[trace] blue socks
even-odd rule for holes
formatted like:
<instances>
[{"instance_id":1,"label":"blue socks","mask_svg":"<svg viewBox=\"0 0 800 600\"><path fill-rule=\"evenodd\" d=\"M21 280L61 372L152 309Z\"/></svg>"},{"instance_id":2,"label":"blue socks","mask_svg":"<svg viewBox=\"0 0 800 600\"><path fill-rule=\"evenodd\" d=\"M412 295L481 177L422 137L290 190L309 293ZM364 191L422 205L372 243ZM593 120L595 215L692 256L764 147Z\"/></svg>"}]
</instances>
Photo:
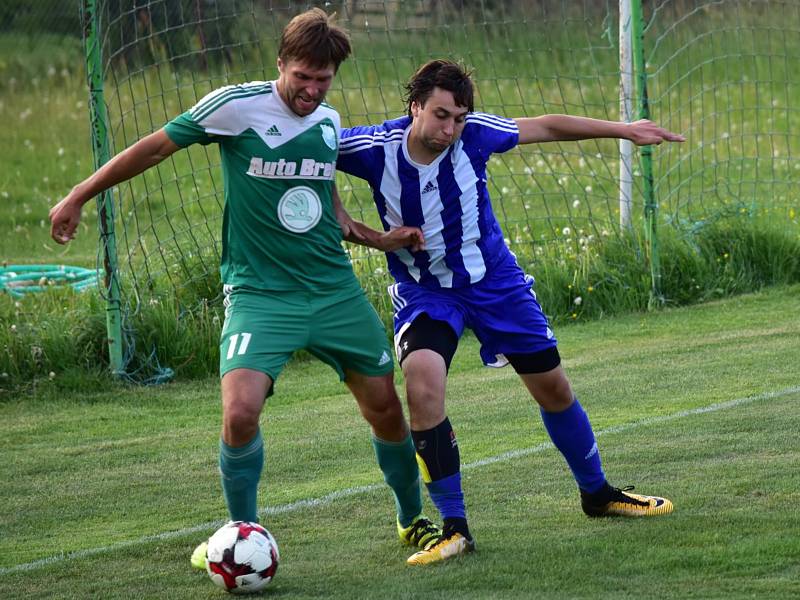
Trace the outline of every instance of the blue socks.
<instances>
[{"instance_id":1,"label":"blue socks","mask_svg":"<svg viewBox=\"0 0 800 600\"><path fill-rule=\"evenodd\" d=\"M442 517L445 532L456 531L471 539L467 523L465 504L460 471L460 455L456 437L448 418L445 418L441 423L432 429L420 431L412 431L421 472L432 501Z\"/></svg>"},{"instance_id":2,"label":"blue socks","mask_svg":"<svg viewBox=\"0 0 800 600\"><path fill-rule=\"evenodd\" d=\"M594 493L602 489L606 481L594 435L588 417L576 398L572 405L564 411L556 413L546 412L540 409L544 424L553 443L565 458L580 489L589 493Z\"/></svg>"},{"instance_id":3,"label":"blue socks","mask_svg":"<svg viewBox=\"0 0 800 600\"><path fill-rule=\"evenodd\" d=\"M460 472L436 481L432 481L426 484L432 501L438 510L444 520L453 518L466 519L466 513Z\"/></svg>"},{"instance_id":4,"label":"blue socks","mask_svg":"<svg viewBox=\"0 0 800 600\"><path fill-rule=\"evenodd\" d=\"M257 501L257 489L264 461L264 446L260 429L253 439L244 446L235 448L227 445L224 441L220 440L220 455L219 462L223 491L230 515L232 520L258 522Z\"/></svg>"},{"instance_id":5,"label":"blue socks","mask_svg":"<svg viewBox=\"0 0 800 600\"><path fill-rule=\"evenodd\" d=\"M379 439L373 435L372 440L378 462L386 482L391 488L395 497L398 519L402 527L408 527L412 522L422 511L422 501L419 480L419 472L415 456L414 446L410 435L404 440L400 442L391 442Z\"/></svg>"}]
</instances>

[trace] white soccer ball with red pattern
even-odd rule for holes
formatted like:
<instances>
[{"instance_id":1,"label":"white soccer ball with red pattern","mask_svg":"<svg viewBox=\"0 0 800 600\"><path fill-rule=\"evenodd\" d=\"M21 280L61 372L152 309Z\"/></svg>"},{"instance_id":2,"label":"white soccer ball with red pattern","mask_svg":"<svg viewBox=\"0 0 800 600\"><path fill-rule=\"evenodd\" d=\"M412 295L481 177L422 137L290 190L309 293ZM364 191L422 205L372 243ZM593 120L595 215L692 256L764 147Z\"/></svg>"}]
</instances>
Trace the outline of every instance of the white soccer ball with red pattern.
<instances>
[{"instance_id":1,"label":"white soccer ball with red pattern","mask_svg":"<svg viewBox=\"0 0 800 600\"><path fill-rule=\"evenodd\" d=\"M258 523L251 522L233 521L223 526L209 538L207 553L206 567L211 580L220 587L231 593L244 594L258 592L268 585L274 576L279 562L279 553L277 544L271 533Z\"/></svg>"}]
</instances>

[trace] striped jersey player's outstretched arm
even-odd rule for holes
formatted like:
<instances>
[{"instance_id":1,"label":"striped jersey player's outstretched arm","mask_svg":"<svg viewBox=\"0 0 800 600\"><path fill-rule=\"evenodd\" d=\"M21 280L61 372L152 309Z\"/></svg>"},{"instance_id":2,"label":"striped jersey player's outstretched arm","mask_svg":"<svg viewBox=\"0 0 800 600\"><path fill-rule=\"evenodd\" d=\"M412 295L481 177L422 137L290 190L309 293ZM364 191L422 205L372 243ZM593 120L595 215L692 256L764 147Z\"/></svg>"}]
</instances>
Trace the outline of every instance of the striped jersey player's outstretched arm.
<instances>
[{"instance_id":1,"label":"striped jersey player's outstretched arm","mask_svg":"<svg viewBox=\"0 0 800 600\"><path fill-rule=\"evenodd\" d=\"M599 138L608 138L627 139L638 145L658 145L665 141L674 142L684 142L686 137L661 127L649 120L644 119L630 123L610 121L569 115L550 114L537 117L514 119L519 129L519 143L524 144L557 141L572 141Z\"/></svg>"}]
</instances>

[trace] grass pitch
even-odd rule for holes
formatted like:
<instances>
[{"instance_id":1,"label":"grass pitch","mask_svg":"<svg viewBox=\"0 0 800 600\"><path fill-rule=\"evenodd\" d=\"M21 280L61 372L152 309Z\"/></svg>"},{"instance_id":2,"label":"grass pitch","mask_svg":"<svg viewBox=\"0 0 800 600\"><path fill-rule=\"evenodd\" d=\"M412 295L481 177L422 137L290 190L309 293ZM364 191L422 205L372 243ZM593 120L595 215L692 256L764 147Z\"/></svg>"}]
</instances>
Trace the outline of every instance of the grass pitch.
<instances>
[{"instance_id":1,"label":"grass pitch","mask_svg":"<svg viewBox=\"0 0 800 600\"><path fill-rule=\"evenodd\" d=\"M469 513L479 549L476 554L428 568L409 568L393 529L393 505L374 462L366 428L353 402L328 368L317 362L293 363L282 378L261 419L268 453L260 493L264 524L277 536L283 561L265 598L632 598L636 597L689 598L797 597L800 593L798 520L800 445L797 441L800 370L795 359L800 351L798 286L697 306L565 327L557 331L568 374L594 425L608 478L617 485L635 484L641 492L667 495L675 502L675 514L665 518L588 520L580 511L575 486L559 454L550 447L536 409L511 370L489 370L479 366L476 341L465 338L454 361L448 392L449 414L459 435ZM60 393L55 383L0 406L0 592L2 598L221 598L224 594L187 563L194 545L213 531L226 516L215 468L220 415L216 380L146 389L115 387L102 392Z\"/></svg>"}]
</instances>

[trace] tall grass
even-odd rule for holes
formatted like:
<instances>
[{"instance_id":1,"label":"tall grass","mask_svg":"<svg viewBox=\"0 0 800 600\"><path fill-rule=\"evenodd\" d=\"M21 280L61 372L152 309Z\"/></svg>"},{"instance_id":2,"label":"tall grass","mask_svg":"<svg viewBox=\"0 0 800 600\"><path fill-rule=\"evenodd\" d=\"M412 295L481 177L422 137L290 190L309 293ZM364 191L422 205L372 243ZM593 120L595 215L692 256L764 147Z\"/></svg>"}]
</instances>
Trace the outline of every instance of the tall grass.
<instances>
[{"instance_id":1,"label":"tall grass","mask_svg":"<svg viewBox=\"0 0 800 600\"><path fill-rule=\"evenodd\" d=\"M679 306L757 290L768 285L800 283L800 237L756 221L726 220L700 227L691 236L666 228L661 242L663 300L666 305ZM79 374L85 373L95 380L106 365L105 309L97 295L56 289L17 300L0 295L0 396L35 384L39 380L58 377L66 387L86 385ZM536 278L535 290L546 314L554 324L589 320L648 309L650 298L650 274L640 239L636 235L599 237L571 232L557 244L538 245L529 240L530 251L518 253L519 264ZM181 294L161 295L126 311L125 327L129 343L127 371L133 381L156 380L167 366L181 379L200 377L216 372L219 362L219 336L224 315L218 292L220 283L211 279L188 280L177 287ZM356 274L390 332L392 309L385 289L391 282L382 256L361 247L351 247Z\"/></svg>"}]
</instances>

